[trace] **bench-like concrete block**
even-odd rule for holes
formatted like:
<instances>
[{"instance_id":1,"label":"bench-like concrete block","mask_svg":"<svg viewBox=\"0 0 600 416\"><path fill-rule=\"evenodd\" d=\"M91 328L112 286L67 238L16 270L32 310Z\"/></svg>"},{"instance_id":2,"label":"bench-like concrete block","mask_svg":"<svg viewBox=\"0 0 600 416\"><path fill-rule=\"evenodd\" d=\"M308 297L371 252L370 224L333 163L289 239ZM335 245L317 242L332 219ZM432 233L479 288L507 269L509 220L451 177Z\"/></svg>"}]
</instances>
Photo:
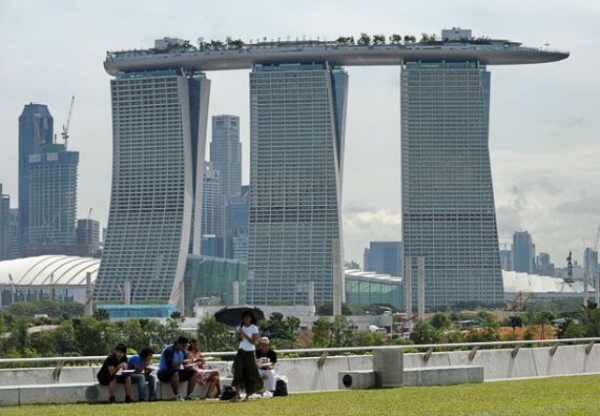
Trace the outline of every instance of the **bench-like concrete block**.
<instances>
[{"instance_id":1,"label":"bench-like concrete block","mask_svg":"<svg viewBox=\"0 0 600 416\"><path fill-rule=\"evenodd\" d=\"M15 386L9 386L5 387L0 387L0 406L4 406L19 405L19 387Z\"/></svg>"},{"instance_id":2,"label":"bench-like concrete block","mask_svg":"<svg viewBox=\"0 0 600 416\"><path fill-rule=\"evenodd\" d=\"M481 366L455 366L453 367L427 367L421 368L405 369L404 374L404 386L428 386L445 385L484 382L484 368Z\"/></svg>"},{"instance_id":3,"label":"bench-like concrete block","mask_svg":"<svg viewBox=\"0 0 600 416\"><path fill-rule=\"evenodd\" d=\"M366 389L375 387L375 375L374 371L366 370L362 370L358 371L344 371L338 373L338 389Z\"/></svg>"},{"instance_id":4,"label":"bench-like concrete block","mask_svg":"<svg viewBox=\"0 0 600 416\"><path fill-rule=\"evenodd\" d=\"M157 380L157 397L161 400L174 400L174 395L170 383L165 383ZM201 398L205 398L207 391L207 385L202 385L197 382L193 392L197 396ZM184 398L187 394L187 381L179 383L179 392Z\"/></svg>"},{"instance_id":5,"label":"bench-like concrete block","mask_svg":"<svg viewBox=\"0 0 600 416\"><path fill-rule=\"evenodd\" d=\"M404 356L403 351L398 349L387 348L385 349L378 349L374 350L373 359L373 369L375 373L375 379L376 387L396 387L404 385Z\"/></svg>"},{"instance_id":6,"label":"bench-like concrete block","mask_svg":"<svg viewBox=\"0 0 600 416\"><path fill-rule=\"evenodd\" d=\"M70 384L51 384L43 385L21 386L19 394L19 405L36 404L67 403L86 402L85 391L89 384L87 383L72 383Z\"/></svg>"},{"instance_id":7,"label":"bench-like concrete block","mask_svg":"<svg viewBox=\"0 0 600 416\"><path fill-rule=\"evenodd\" d=\"M101 385L97 383L86 387L84 392L85 400L90 403L105 403L109 401L109 390L108 386ZM125 390L123 384L118 384L115 393L115 398L116 402L124 402L125 398ZM137 385L132 384L131 397L134 402L138 401L138 392Z\"/></svg>"}]
</instances>

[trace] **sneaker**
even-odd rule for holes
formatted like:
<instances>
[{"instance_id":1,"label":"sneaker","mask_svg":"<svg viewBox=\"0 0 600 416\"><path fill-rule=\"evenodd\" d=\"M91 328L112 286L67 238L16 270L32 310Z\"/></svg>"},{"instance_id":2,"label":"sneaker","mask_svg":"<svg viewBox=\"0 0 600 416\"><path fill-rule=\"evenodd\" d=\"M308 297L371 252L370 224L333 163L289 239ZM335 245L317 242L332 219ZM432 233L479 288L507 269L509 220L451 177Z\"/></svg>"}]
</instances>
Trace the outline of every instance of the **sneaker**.
<instances>
[{"instance_id":1,"label":"sneaker","mask_svg":"<svg viewBox=\"0 0 600 416\"><path fill-rule=\"evenodd\" d=\"M110 396L109 397L109 403L114 403L116 402L115 398L116 397L112 395Z\"/></svg>"},{"instance_id":2,"label":"sneaker","mask_svg":"<svg viewBox=\"0 0 600 416\"><path fill-rule=\"evenodd\" d=\"M132 401L132 400L131 396L127 395L125 397L125 403L131 403Z\"/></svg>"},{"instance_id":3,"label":"sneaker","mask_svg":"<svg viewBox=\"0 0 600 416\"><path fill-rule=\"evenodd\" d=\"M200 400L201 399L197 396L193 394L189 394L185 399L185 400L194 401Z\"/></svg>"},{"instance_id":4,"label":"sneaker","mask_svg":"<svg viewBox=\"0 0 600 416\"><path fill-rule=\"evenodd\" d=\"M235 396L228 401L232 402L239 402L241 401L241 397L237 395Z\"/></svg>"},{"instance_id":5,"label":"sneaker","mask_svg":"<svg viewBox=\"0 0 600 416\"><path fill-rule=\"evenodd\" d=\"M179 394L177 394L174 396L174 400L177 401L182 401L186 400Z\"/></svg>"}]
</instances>

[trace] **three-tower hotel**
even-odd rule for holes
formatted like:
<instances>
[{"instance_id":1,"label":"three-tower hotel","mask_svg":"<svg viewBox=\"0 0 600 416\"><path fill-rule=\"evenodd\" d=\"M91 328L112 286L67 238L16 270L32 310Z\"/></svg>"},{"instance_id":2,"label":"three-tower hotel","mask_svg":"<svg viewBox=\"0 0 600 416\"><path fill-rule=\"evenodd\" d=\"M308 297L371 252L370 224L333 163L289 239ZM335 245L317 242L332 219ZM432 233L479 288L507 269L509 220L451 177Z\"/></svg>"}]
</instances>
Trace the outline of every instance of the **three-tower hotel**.
<instances>
[{"instance_id":1,"label":"three-tower hotel","mask_svg":"<svg viewBox=\"0 0 600 416\"><path fill-rule=\"evenodd\" d=\"M95 288L95 299L102 301L121 299L124 282L130 282L132 301L162 301L182 306L184 270L188 253L199 254L201 235L202 180L210 86L206 71L250 69L250 182L247 301L255 304L329 302L340 305L344 295L341 201L344 160L344 146L349 77L343 67L358 65L392 65L400 67L403 243L405 256L425 257L425 304L430 308L465 302L492 304L504 301L488 143L490 88L488 65L530 64L557 61L567 58L569 53L530 48L507 40L474 39L469 30L443 30L442 40L375 42L361 40L358 45L344 37L334 41L282 41L246 44L238 40L229 44L201 44L198 49L178 39L159 40L153 49L108 53L104 66L110 75L113 116L113 169L111 202L104 255Z\"/></svg>"}]
</instances>

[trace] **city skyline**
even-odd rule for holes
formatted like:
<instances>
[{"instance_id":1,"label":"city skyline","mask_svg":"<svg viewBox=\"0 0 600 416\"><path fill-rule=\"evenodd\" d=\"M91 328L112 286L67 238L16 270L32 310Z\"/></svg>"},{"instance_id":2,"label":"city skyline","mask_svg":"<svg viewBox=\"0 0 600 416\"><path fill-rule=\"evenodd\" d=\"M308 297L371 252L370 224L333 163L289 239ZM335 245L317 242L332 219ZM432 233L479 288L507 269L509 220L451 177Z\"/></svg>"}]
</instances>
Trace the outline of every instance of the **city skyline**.
<instances>
[{"instance_id":1,"label":"city skyline","mask_svg":"<svg viewBox=\"0 0 600 416\"><path fill-rule=\"evenodd\" d=\"M111 4L83 8L72 2L51 8L40 1L24 5L8 1L0 6L1 31L6 36L11 65L0 66L6 92L1 101L2 148L13 150L0 155L0 180L14 207L16 200L16 117L25 104L32 101L48 104L57 126L66 120L69 96L77 95L71 128L70 148L80 152L83 166L89 166L89 171L80 170L79 219L93 207L94 217L106 226L110 189L111 147L109 81L101 66L105 51L151 46L154 39L169 36L193 40L200 35L207 39L243 38L299 36L333 38L364 33L403 34L439 33L441 29L456 26L472 29L474 36L505 37L535 47L551 41L550 47L572 51L569 60L545 66L493 68L492 83L490 142L495 195L501 246L511 241L513 230L529 230L540 250L550 253L558 267L570 249L581 260L584 239L591 246L599 221L595 207L600 195L593 187L600 174L594 163L600 153L600 147L594 141L599 127L593 117L599 86L591 71L598 57L583 53L598 43L591 30L599 7L591 2L567 7L557 2L497 3L478 6L470 2L456 2L434 14L413 5L401 8L388 1L370 10L373 23L363 24L364 3L317 3L306 9L293 6L269 9L272 2L261 2L263 13L253 13L244 5L236 5L233 13L225 15L226 4L208 4L199 25L197 19L201 14L179 15L177 24L170 24L147 2L140 12L134 2L123 9L121 15L109 17L125 23L128 13L141 13L146 22L106 33L101 19L91 19L96 14L108 18ZM343 207L346 259L360 261L363 248L372 240L400 240L399 103L399 70L388 68L348 68L352 81L349 91ZM248 91L249 70L226 74L208 73L213 85L210 114L236 114L240 116L244 184L248 183L249 126ZM36 7L54 18L45 38L24 31L27 13ZM66 18L77 27L85 21L86 45L81 47L58 28ZM42 67L46 77L34 77L25 61L38 58L35 73ZM33 56L33 42L58 46ZM169 15L177 12L163 5L160 11ZM327 18L334 13L345 17L332 22ZM42 80L54 77L60 81L53 85ZM535 26L527 17L536 12ZM315 19L304 19L309 9ZM193 3L177 2L185 7ZM66 62L70 57L77 65ZM382 181L393 185L379 186Z\"/></svg>"}]
</instances>

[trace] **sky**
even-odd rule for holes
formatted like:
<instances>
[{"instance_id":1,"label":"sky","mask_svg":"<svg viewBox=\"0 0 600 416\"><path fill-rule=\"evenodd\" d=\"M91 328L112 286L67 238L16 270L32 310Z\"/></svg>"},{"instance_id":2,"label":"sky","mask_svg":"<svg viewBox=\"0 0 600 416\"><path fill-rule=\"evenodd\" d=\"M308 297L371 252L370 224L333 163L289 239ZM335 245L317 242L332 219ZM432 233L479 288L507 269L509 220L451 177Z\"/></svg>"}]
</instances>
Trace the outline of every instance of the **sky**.
<instances>
[{"instance_id":1,"label":"sky","mask_svg":"<svg viewBox=\"0 0 600 416\"><path fill-rule=\"evenodd\" d=\"M460 27L473 30L473 35L518 41L528 46L570 51L569 59L555 63L488 67L492 74L490 125L490 151L499 234L500 248L509 248L514 230L531 232L537 252L548 252L558 267L564 267L567 254L572 250L575 259L581 260L584 247L594 247L600 224L600 78L597 74L600 67L600 3L596 0L487 0L467 0L412 2L385 0L374 2L347 0L306 0L299 2L275 0L231 1L143 0L116 1L62 0L0 0L0 175L4 193L10 195L12 208L17 204L18 118L25 104L32 102L47 104L54 118L55 134L66 121L72 95L76 96L69 131L69 150L80 151L78 218L87 218L90 208L92 217L106 227L110 199L112 147L109 77L102 68L107 51L152 47L155 40L166 36L194 40L255 39L318 38L331 40L341 36L409 34L419 38L424 33L440 35L442 28ZM400 105L399 67L347 67L350 78L344 172L343 207L345 258L362 264L362 252L369 242L401 240ZM243 156L243 183L249 183L249 71L207 72L212 81L209 115L233 114L240 115Z\"/></svg>"}]
</instances>

